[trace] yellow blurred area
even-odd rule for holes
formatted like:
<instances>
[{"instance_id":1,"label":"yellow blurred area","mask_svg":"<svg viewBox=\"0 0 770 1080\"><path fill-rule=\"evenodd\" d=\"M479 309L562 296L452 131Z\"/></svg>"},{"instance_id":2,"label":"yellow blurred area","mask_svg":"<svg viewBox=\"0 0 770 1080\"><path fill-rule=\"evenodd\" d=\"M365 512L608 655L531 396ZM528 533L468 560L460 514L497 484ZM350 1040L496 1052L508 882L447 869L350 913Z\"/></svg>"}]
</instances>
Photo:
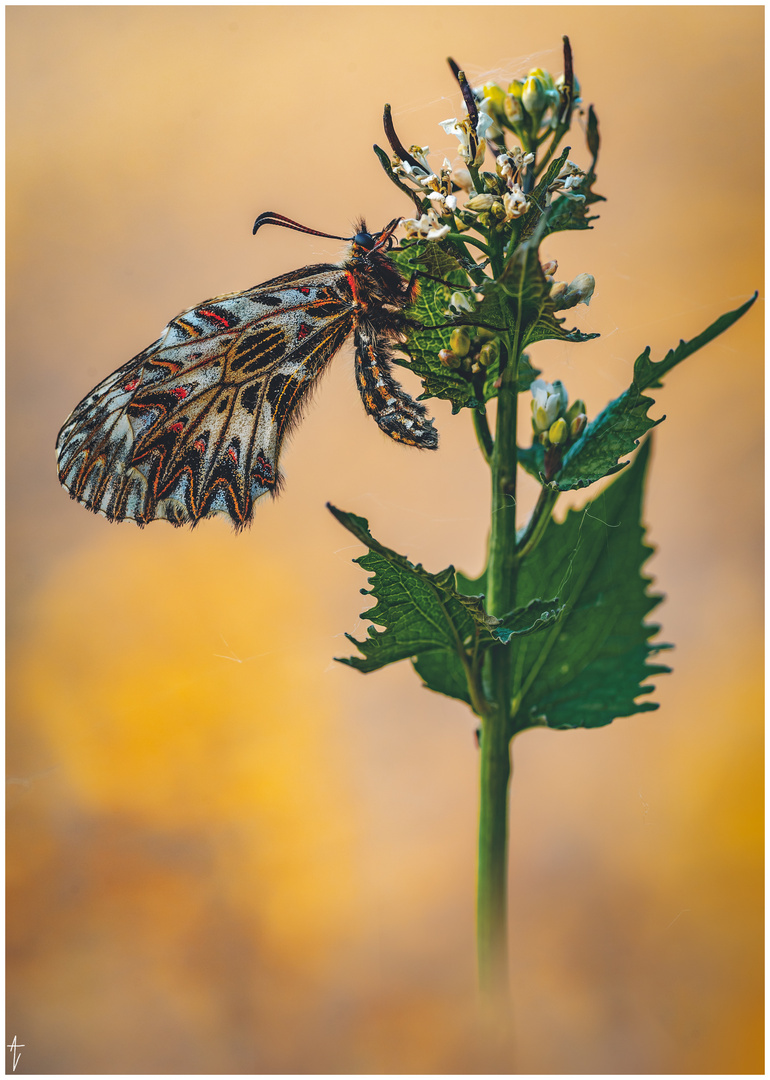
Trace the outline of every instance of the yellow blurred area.
<instances>
[{"instance_id":1,"label":"yellow blurred area","mask_svg":"<svg viewBox=\"0 0 770 1080\"><path fill-rule=\"evenodd\" d=\"M648 343L656 360L762 287L762 8L752 7L540 7L9 7L7 16L8 460L8 1037L24 1044L17 1073L370 1073L746 1073L762 1071L762 318L759 309L668 377L651 415L669 417L656 431L646 511L656 588L668 597L655 612L675 673L657 679L658 709L591 732L529 731L514 742L510 856L513 1017L509 1043L498 1047L477 1019L473 928L477 762L470 711L424 691L406 663L366 677L332 661L365 633L365 574L350 561L362 551L323 508L326 501L369 518L375 536L430 569L481 570L489 507L487 480L468 419L431 400L442 449L431 457L391 444L364 414L344 347L282 457L286 485L278 501L258 505L253 528L240 536L214 521L193 531L109 525L69 500L56 481L52 445L65 416L94 384L149 343L178 310L306 264L339 259L339 243L275 229L250 235L256 214L269 209L341 236L359 213L375 228L410 208L371 154L389 101L401 140L454 158L457 142L437 125L463 108L445 59L453 55L475 83L561 67L561 34L570 34L585 105L595 103L603 139L596 189L608 197L593 231L549 236L543 251L565 278L594 273L597 293L569 322L603 337L580 346L549 342L532 351L532 362L586 401L590 418L627 385L634 359ZM581 128L574 129L571 157L587 164ZM537 493L522 483L522 514Z\"/></svg>"}]
</instances>

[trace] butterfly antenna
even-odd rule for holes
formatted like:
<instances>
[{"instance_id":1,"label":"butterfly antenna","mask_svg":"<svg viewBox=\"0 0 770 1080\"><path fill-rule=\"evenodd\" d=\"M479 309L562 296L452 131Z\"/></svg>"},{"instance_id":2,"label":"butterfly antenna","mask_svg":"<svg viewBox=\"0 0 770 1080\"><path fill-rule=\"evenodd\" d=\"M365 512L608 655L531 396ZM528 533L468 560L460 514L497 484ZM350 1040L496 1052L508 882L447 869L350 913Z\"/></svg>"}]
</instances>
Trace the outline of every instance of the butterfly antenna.
<instances>
[{"instance_id":1,"label":"butterfly antenna","mask_svg":"<svg viewBox=\"0 0 770 1080\"><path fill-rule=\"evenodd\" d=\"M257 233L258 229L264 225L272 224L292 229L297 231L335 240L350 241L352 237L340 237L306 227L282 215L272 212L264 212L257 217L253 229L253 234Z\"/></svg>"}]
</instances>

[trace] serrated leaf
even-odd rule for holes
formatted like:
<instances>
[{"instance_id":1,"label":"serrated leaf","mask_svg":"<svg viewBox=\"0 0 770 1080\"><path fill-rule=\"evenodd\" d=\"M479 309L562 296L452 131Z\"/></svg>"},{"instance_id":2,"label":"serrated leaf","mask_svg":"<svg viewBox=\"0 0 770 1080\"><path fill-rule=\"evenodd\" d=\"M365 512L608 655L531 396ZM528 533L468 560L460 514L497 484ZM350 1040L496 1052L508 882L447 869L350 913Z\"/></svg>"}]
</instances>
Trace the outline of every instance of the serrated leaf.
<instances>
[{"instance_id":1,"label":"serrated leaf","mask_svg":"<svg viewBox=\"0 0 770 1080\"><path fill-rule=\"evenodd\" d=\"M484 651L494 643L509 640L512 635L536 630L554 617L555 602L534 607L523 617L517 612L507 619L500 620L486 614L482 597L463 594L456 587L455 572L452 566L434 574L381 544L372 536L366 519L339 510L328 504L330 510L340 523L370 549L366 554L354 560L371 573L369 593L375 598L376 604L360 616L385 629L379 631L370 626L367 639L359 641L347 635L363 655L339 660L364 672L369 672L396 661L436 651L451 654L465 671L478 664Z\"/></svg>"},{"instance_id":2,"label":"serrated leaf","mask_svg":"<svg viewBox=\"0 0 770 1080\"><path fill-rule=\"evenodd\" d=\"M548 209L547 196L548 187L556 178L567 160L571 147L565 147L559 156L550 163L531 193L527 196L532 208L524 217L519 237L519 242L529 239L536 230L543 216ZM544 235L550 230L546 224L544 228Z\"/></svg>"},{"instance_id":3,"label":"serrated leaf","mask_svg":"<svg viewBox=\"0 0 770 1080\"><path fill-rule=\"evenodd\" d=\"M587 211L589 205L586 199L575 199L565 195L554 200L548 218L548 234L560 231L593 229L591 222L598 219L598 215L589 215ZM582 186L576 189L578 194L582 194ZM602 198L598 195L596 199Z\"/></svg>"},{"instance_id":4,"label":"serrated leaf","mask_svg":"<svg viewBox=\"0 0 770 1080\"><path fill-rule=\"evenodd\" d=\"M664 419L653 420L647 414L655 399L644 395L643 390L662 387L662 377L675 366L707 344L735 323L753 305L757 294L735 311L724 314L699 335L688 342L682 341L659 362L651 361L649 347L635 360L633 382L627 390L605 408L585 429L582 435L567 451L551 486L563 491L584 487L623 468L628 462L619 462L620 457L631 452L645 433ZM538 456L533 447L521 460L528 472Z\"/></svg>"},{"instance_id":5,"label":"serrated leaf","mask_svg":"<svg viewBox=\"0 0 770 1080\"><path fill-rule=\"evenodd\" d=\"M421 329L411 328L405 348L411 358L408 362L395 358L394 362L415 372L424 384L421 399L434 397L450 401L454 414L462 408L483 408L483 400L468 372L451 370L439 361L439 351L448 348L453 326L444 325L451 320L447 313L453 285L468 286L468 277L456 259L434 242L423 241L390 254L403 273L408 273L420 268L450 284L444 285L429 278L420 278L420 290L416 302L409 308L408 318L421 325Z\"/></svg>"},{"instance_id":6,"label":"serrated leaf","mask_svg":"<svg viewBox=\"0 0 770 1080\"><path fill-rule=\"evenodd\" d=\"M514 321L518 322L521 347L525 348L539 341L550 339L574 342L585 341L600 335L583 333L574 329L570 331L564 329L563 320L557 317L550 295L551 285L546 281L539 259L539 245L545 233L548 215L543 215L531 236L517 246L505 265L499 279L485 286L485 293L502 299L501 294L507 297L507 306Z\"/></svg>"},{"instance_id":7,"label":"serrated leaf","mask_svg":"<svg viewBox=\"0 0 770 1080\"><path fill-rule=\"evenodd\" d=\"M649 439L641 448L632 466L581 510L570 510L562 524L552 520L537 547L522 564L518 584L518 598L524 602L542 592L559 593L566 608L557 625L549 632L519 641L516 654L515 731L542 724L556 728L593 727L608 724L615 718L657 708L654 703L636 701L654 690L645 680L671 669L649 660L666 646L649 642L659 628L643 621L662 598L648 593L649 580L640 571L653 549L644 542L644 529L640 522L644 482L650 447Z\"/></svg>"}]
</instances>

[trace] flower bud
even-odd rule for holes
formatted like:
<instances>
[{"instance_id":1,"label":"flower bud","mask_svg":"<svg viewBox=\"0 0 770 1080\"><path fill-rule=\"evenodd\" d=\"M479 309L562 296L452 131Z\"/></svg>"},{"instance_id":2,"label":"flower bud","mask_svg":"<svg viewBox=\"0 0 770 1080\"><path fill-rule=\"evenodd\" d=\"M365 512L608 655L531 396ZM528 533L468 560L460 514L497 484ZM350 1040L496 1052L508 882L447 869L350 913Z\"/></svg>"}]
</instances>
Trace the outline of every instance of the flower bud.
<instances>
[{"instance_id":1,"label":"flower bud","mask_svg":"<svg viewBox=\"0 0 770 1080\"><path fill-rule=\"evenodd\" d=\"M450 350L443 349L439 351L438 356L441 363L448 368L452 370L457 370L463 365L460 357Z\"/></svg>"},{"instance_id":2,"label":"flower bud","mask_svg":"<svg viewBox=\"0 0 770 1080\"><path fill-rule=\"evenodd\" d=\"M483 194L476 194L466 202L465 209L477 212L489 210L493 205L495 200L493 195L485 193Z\"/></svg>"},{"instance_id":3,"label":"flower bud","mask_svg":"<svg viewBox=\"0 0 770 1080\"><path fill-rule=\"evenodd\" d=\"M493 219L497 221L501 221L506 218L507 214L505 206L497 200L490 209L490 213Z\"/></svg>"},{"instance_id":4,"label":"flower bud","mask_svg":"<svg viewBox=\"0 0 770 1080\"><path fill-rule=\"evenodd\" d=\"M476 329L476 339L483 342L492 340L495 336L494 331L482 326L478 326Z\"/></svg>"},{"instance_id":5,"label":"flower bud","mask_svg":"<svg viewBox=\"0 0 770 1080\"><path fill-rule=\"evenodd\" d=\"M540 265L547 282L550 278L551 282L558 268L558 262L555 260L550 260Z\"/></svg>"},{"instance_id":6,"label":"flower bud","mask_svg":"<svg viewBox=\"0 0 770 1080\"><path fill-rule=\"evenodd\" d=\"M566 282L555 282L552 286L550 292L550 298L556 310L558 310L563 306L563 301L565 298L569 287Z\"/></svg>"},{"instance_id":7,"label":"flower bud","mask_svg":"<svg viewBox=\"0 0 770 1080\"><path fill-rule=\"evenodd\" d=\"M467 229L471 226L463 220L459 215L455 214L453 217L453 221L455 229L459 232L467 231Z\"/></svg>"},{"instance_id":8,"label":"flower bud","mask_svg":"<svg viewBox=\"0 0 770 1080\"><path fill-rule=\"evenodd\" d=\"M548 437L551 444L555 445L559 445L567 441L568 434L568 430L566 422L563 418L558 418L551 426L548 431Z\"/></svg>"},{"instance_id":9,"label":"flower bud","mask_svg":"<svg viewBox=\"0 0 770 1080\"><path fill-rule=\"evenodd\" d=\"M576 399L570 406L566 414L567 423L571 423L579 414L586 414L586 407L584 401L581 399Z\"/></svg>"},{"instance_id":10,"label":"flower bud","mask_svg":"<svg viewBox=\"0 0 770 1080\"><path fill-rule=\"evenodd\" d=\"M505 183L496 173L485 171L480 174L485 183L487 192L494 194L501 195L508 189Z\"/></svg>"},{"instance_id":11,"label":"flower bud","mask_svg":"<svg viewBox=\"0 0 770 1080\"><path fill-rule=\"evenodd\" d=\"M450 337L450 348L454 354L460 357L466 357L470 350L471 340L470 335L466 327L458 327L453 330Z\"/></svg>"},{"instance_id":12,"label":"flower bud","mask_svg":"<svg viewBox=\"0 0 770 1080\"><path fill-rule=\"evenodd\" d=\"M562 382L559 380L555 380L552 384L552 392L558 396L559 402L559 412L566 410L568 403L568 393Z\"/></svg>"},{"instance_id":13,"label":"flower bud","mask_svg":"<svg viewBox=\"0 0 770 1080\"><path fill-rule=\"evenodd\" d=\"M595 288L595 279L592 274L585 273L581 273L570 283L569 290L570 294L578 296L577 303L581 303L589 304Z\"/></svg>"},{"instance_id":14,"label":"flower bud","mask_svg":"<svg viewBox=\"0 0 770 1080\"><path fill-rule=\"evenodd\" d=\"M541 115L547 103L546 90L542 79L537 75L530 74L525 82L522 94L522 103L527 112L536 119Z\"/></svg>"},{"instance_id":15,"label":"flower bud","mask_svg":"<svg viewBox=\"0 0 770 1080\"><path fill-rule=\"evenodd\" d=\"M503 101L503 111L508 122L512 126L520 123L524 117L524 113L521 102L521 98L512 94L507 94Z\"/></svg>"},{"instance_id":16,"label":"flower bud","mask_svg":"<svg viewBox=\"0 0 770 1080\"><path fill-rule=\"evenodd\" d=\"M499 345L497 340L493 339L482 345L478 358L478 362L482 367L486 368L494 364L499 358Z\"/></svg>"},{"instance_id":17,"label":"flower bud","mask_svg":"<svg viewBox=\"0 0 770 1080\"><path fill-rule=\"evenodd\" d=\"M570 435L572 439L576 439L581 435L587 424L587 417L585 413L580 413L573 418L570 425Z\"/></svg>"}]
</instances>

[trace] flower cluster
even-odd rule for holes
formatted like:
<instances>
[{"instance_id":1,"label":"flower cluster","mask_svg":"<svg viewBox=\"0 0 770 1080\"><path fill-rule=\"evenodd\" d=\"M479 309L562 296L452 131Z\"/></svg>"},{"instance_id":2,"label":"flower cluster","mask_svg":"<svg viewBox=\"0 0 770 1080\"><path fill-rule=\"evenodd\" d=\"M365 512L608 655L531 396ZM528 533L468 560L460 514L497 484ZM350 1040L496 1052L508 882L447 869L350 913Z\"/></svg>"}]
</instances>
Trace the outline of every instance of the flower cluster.
<instances>
[{"instance_id":1,"label":"flower cluster","mask_svg":"<svg viewBox=\"0 0 770 1080\"><path fill-rule=\"evenodd\" d=\"M546 448L553 446L564 448L579 437L585 428L587 421L584 402L579 399L568 405L568 395L565 387L559 380L549 383L537 378L530 386L533 430L536 438Z\"/></svg>"},{"instance_id":2,"label":"flower cluster","mask_svg":"<svg viewBox=\"0 0 770 1080\"><path fill-rule=\"evenodd\" d=\"M406 150L396 136L388 106L384 125L394 153L387 171L403 190L410 190L418 213L403 222L407 238L439 241L472 228L507 234L533 206L530 196L536 177L569 126L572 112L580 101L578 85L572 74L571 52L565 38L565 69L571 74L556 78L539 68L531 70L525 79L514 79L505 91L495 83L487 83L480 89L472 89L459 69L455 71L463 93L467 114L464 118L453 117L439 123L444 132L456 136L462 166L454 170L446 157L440 169L434 171L428 160L429 146L413 146ZM569 160L548 187L547 200L556 194L583 201L585 197L575 190L586 174ZM538 166L536 159L538 148L549 133L555 135L543 162ZM489 146L496 152L495 172L480 172ZM506 146L505 130L515 133L522 146ZM465 191L468 197L463 205L458 205L458 193Z\"/></svg>"},{"instance_id":3,"label":"flower cluster","mask_svg":"<svg viewBox=\"0 0 770 1080\"><path fill-rule=\"evenodd\" d=\"M485 134L490 138L500 138L506 129L514 132L526 150L534 149L550 133L565 123L564 112L565 78L562 74L556 79L540 68L535 68L523 79L513 79L505 90L495 83L486 83L480 91L475 91L479 112L490 119ZM570 112L580 104L580 91L577 79L573 79Z\"/></svg>"},{"instance_id":4,"label":"flower cluster","mask_svg":"<svg viewBox=\"0 0 770 1080\"><path fill-rule=\"evenodd\" d=\"M499 340L492 332L478 326L472 328L463 326L454 329L450 337L450 348L439 351L439 359L443 365L450 369L476 375L488 368L499 360ZM450 306L456 307L460 310L467 309L468 301L457 292L450 301Z\"/></svg>"}]
</instances>

